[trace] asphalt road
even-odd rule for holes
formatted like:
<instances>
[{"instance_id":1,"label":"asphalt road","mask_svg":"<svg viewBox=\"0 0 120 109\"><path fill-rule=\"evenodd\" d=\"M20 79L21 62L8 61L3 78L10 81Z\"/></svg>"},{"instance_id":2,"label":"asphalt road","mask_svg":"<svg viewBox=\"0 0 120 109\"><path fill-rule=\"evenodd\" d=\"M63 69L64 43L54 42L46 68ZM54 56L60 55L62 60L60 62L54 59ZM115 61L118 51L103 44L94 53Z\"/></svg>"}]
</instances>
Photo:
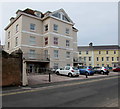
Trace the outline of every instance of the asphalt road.
<instances>
[{"instance_id":1,"label":"asphalt road","mask_svg":"<svg viewBox=\"0 0 120 109\"><path fill-rule=\"evenodd\" d=\"M112 77L107 76L103 78L90 79L86 80L80 80L69 82L64 82L56 84L52 84L48 86L32 88L28 89L27 88L23 90L16 90L12 92L7 91L9 92L3 94L2 97L2 107L118 107L118 76L110 76Z\"/></svg>"}]
</instances>

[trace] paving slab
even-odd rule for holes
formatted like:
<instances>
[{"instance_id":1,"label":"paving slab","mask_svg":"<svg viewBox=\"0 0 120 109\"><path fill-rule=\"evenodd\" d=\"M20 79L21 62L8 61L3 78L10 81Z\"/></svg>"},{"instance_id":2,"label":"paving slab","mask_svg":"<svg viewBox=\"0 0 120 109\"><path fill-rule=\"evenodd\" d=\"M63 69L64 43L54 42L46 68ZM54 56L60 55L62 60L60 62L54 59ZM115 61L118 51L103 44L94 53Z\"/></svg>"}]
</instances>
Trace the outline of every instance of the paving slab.
<instances>
[{"instance_id":1,"label":"paving slab","mask_svg":"<svg viewBox=\"0 0 120 109\"><path fill-rule=\"evenodd\" d=\"M81 75L78 77L72 77L64 76L53 74L50 75L51 79L51 82L49 82L49 74L41 74L37 75L29 75L28 78L28 85L34 85L47 83L51 83L65 81L76 80L83 79L87 79L85 75ZM102 77L114 75L118 75L118 72L110 72L109 75L95 74L87 77L89 78Z\"/></svg>"}]
</instances>

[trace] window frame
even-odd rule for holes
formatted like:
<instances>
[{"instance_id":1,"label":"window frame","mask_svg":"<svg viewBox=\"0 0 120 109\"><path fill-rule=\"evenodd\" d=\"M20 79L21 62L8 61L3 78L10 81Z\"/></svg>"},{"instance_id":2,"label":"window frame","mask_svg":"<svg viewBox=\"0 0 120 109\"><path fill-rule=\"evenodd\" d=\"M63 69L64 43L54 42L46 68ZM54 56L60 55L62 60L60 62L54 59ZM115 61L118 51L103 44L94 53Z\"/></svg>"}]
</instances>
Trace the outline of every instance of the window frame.
<instances>
[{"instance_id":1,"label":"window frame","mask_svg":"<svg viewBox=\"0 0 120 109\"><path fill-rule=\"evenodd\" d=\"M56 32L58 32L58 25L57 24L53 24L53 30Z\"/></svg>"},{"instance_id":2,"label":"window frame","mask_svg":"<svg viewBox=\"0 0 120 109\"><path fill-rule=\"evenodd\" d=\"M70 29L68 28L67 27L65 32L68 36L70 33Z\"/></svg>"},{"instance_id":3,"label":"window frame","mask_svg":"<svg viewBox=\"0 0 120 109\"><path fill-rule=\"evenodd\" d=\"M59 56L59 51L58 50L54 50L54 58L58 58Z\"/></svg>"},{"instance_id":4,"label":"window frame","mask_svg":"<svg viewBox=\"0 0 120 109\"><path fill-rule=\"evenodd\" d=\"M48 24L44 25L44 31L47 32L48 30Z\"/></svg>"},{"instance_id":5,"label":"window frame","mask_svg":"<svg viewBox=\"0 0 120 109\"><path fill-rule=\"evenodd\" d=\"M114 61L114 57L112 57L112 61Z\"/></svg>"},{"instance_id":6,"label":"window frame","mask_svg":"<svg viewBox=\"0 0 120 109\"><path fill-rule=\"evenodd\" d=\"M104 61L104 57L101 57L102 61Z\"/></svg>"},{"instance_id":7,"label":"window frame","mask_svg":"<svg viewBox=\"0 0 120 109\"><path fill-rule=\"evenodd\" d=\"M36 24L32 23L30 23L30 29L31 31L35 31L36 29Z\"/></svg>"},{"instance_id":8,"label":"window frame","mask_svg":"<svg viewBox=\"0 0 120 109\"><path fill-rule=\"evenodd\" d=\"M106 54L109 54L109 51L106 51Z\"/></svg>"},{"instance_id":9,"label":"window frame","mask_svg":"<svg viewBox=\"0 0 120 109\"><path fill-rule=\"evenodd\" d=\"M10 42L8 42L7 45L7 50L11 49L10 48Z\"/></svg>"},{"instance_id":10,"label":"window frame","mask_svg":"<svg viewBox=\"0 0 120 109\"><path fill-rule=\"evenodd\" d=\"M53 39L53 43L54 45L58 45L58 37L54 37Z\"/></svg>"},{"instance_id":11,"label":"window frame","mask_svg":"<svg viewBox=\"0 0 120 109\"><path fill-rule=\"evenodd\" d=\"M35 58L35 54L35 50L31 50L33 49L29 50L29 58ZM33 51L34 51L34 52L30 52Z\"/></svg>"},{"instance_id":12,"label":"window frame","mask_svg":"<svg viewBox=\"0 0 120 109\"><path fill-rule=\"evenodd\" d=\"M68 51L66 51L66 58L69 59L70 57L70 52Z\"/></svg>"},{"instance_id":13,"label":"window frame","mask_svg":"<svg viewBox=\"0 0 120 109\"><path fill-rule=\"evenodd\" d=\"M106 57L106 61L109 61L109 57Z\"/></svg>"},{"instance_id":14,"label":"window frame","mask_svg":"<svg viewBox=\"0 0 120 109\"><path fill-rule=\"evenodd\" d=\"M34 36L30 36L30 40L29 38L30 45L35 45L36 43L36 37ZM34 40L33 41L33 39L34 39Z\"/></svg>"},{"instance_id":15,"label":"window frame","mask_svg":"<svg viewBox=\"0 0 120 109\"><path fill-rule=\"evenodd\" d=\"M92 57L89 57L89 61L92 61Z\"/></svg>"},{"instance_id":16,"label":"window frame","mask_svg":"<svg viewBox=\"0 0 120 109\"><path fill-rule=\"evenodd\" d=\"M70 47L70 40L66 40L66 47Z\"/></svg>"},{"instance_id":17,"label":"window frame","mask_svg":"<svg viewBox=\"0 0 120 109\"><path fill-rule=\"evenodd\" d=\"M8 40L10 37L11 32L9 30L8 35Z\"/></svg>"},{"instance_id":18,"label":"window frame","mask_svg":"<svg viewBox=\"0 0 120 109\"><path fill-rule=\"evenodd\" d=\"M89 51L86 51L86 54L89 54Z\"/></svg>"},{"instance_id":19,"label":"window frame","mask_svg":"<svg viewBox=\"0 0 120 109\"><path fill-rule=\"evenodd\" d=\"M16 28L16 32L17 34L18 30L19 25L17 23Z\"/></svg>"},{"instance_id":20,"label":"window frame","mask_svg":"<svg viewBox=\"0 0 120 109\"><path fill-rule=\"evenodd\" d=\"M15 47L18 46L18 37L16 37L15 40Z\"/></svg>"},{"instance_id":21,"label":"window frame","mask_svg":"<svg viewBox=\"0 0 120 109\"><path fill-rule=\"evenodd\" d=\"M45 37L44 39L45 43L43 44L48 45L48 37Z\"/></svg>"}]
</instances>

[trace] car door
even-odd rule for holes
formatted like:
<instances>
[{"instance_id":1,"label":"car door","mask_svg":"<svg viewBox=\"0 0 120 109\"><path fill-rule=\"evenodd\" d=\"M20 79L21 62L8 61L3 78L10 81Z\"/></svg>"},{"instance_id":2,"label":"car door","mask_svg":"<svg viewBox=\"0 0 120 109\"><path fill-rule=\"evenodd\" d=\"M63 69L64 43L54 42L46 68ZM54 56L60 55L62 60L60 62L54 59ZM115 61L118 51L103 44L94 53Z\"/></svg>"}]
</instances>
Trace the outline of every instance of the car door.
<instances>
[{"instance_id":1,"label":"car door","mask_svg":"<svg viewBox=\"0 0 120 109\"><path fill-rule=\"evenodd\" d=\"M63 68L61 68L60 73L61 74L63 75L64 73L65 67Z\"/></svg>"},{"instance_id":2,"label":"car door","mask_svg":"<svg viewBox=\"0 0 120 109\"><path fill-rule=\"evenodd\" d=\"M69 66L66 66L63 73L65 74L63 75L68 75L70 68Z\"/></svg>"}]
</instances>

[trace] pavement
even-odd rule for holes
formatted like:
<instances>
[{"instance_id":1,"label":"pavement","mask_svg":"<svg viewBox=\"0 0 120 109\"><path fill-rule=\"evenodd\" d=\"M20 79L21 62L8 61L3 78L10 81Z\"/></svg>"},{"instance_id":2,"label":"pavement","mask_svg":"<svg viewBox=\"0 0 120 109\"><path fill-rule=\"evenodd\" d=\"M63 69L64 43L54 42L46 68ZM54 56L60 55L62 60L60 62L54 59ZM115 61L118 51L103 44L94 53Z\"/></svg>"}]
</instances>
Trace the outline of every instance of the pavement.
<instances>
[{"instance_id":1,"label":"pavement","mask_svg":"<svg viewBox=\"0 0 120 109\"><path fill-rule=\"evenodd\" d=\"M68 83L66 82L72 82L76 80L76 81L79 80L87 80L97 78L102 78L111 76L118 75L118 72L110 72L109 75L95 74L90 76L89 75L87 79L85 75L81 75L78 77L72 77L57 75L52 73L50 76L51 78L51 82L49 82L49 74L45 74L33 75L29 75L28 78L28 85L26 86L11 86L3 87L2 90L3 91L22 90L20 89L24 90L28 90L32 88L39 87L50 86L48 85L54 84L52 85L64 82Z\"/></svg>"},{"instance_id":2,"label":"pavement","mask_svg":"<svg viewBox=\"0 0 120 109\"><path fill-rule=\"evenodd\" d=\"M53 74L50 75L51 81L52 82L49 82L49 74L37 75L32 75L28 76L28 82L29 86L34 85L48 83L52 83L56 82L69 81L74 80L87 79L90 78L103 77L115 75L118 75L118 72L110 72L109 75L96 74L89 76L88 77L88 78L85 77L87 76L83 75L78 76L80 77L71 77L59 75Z\"/></svg>"}]
</instances>

